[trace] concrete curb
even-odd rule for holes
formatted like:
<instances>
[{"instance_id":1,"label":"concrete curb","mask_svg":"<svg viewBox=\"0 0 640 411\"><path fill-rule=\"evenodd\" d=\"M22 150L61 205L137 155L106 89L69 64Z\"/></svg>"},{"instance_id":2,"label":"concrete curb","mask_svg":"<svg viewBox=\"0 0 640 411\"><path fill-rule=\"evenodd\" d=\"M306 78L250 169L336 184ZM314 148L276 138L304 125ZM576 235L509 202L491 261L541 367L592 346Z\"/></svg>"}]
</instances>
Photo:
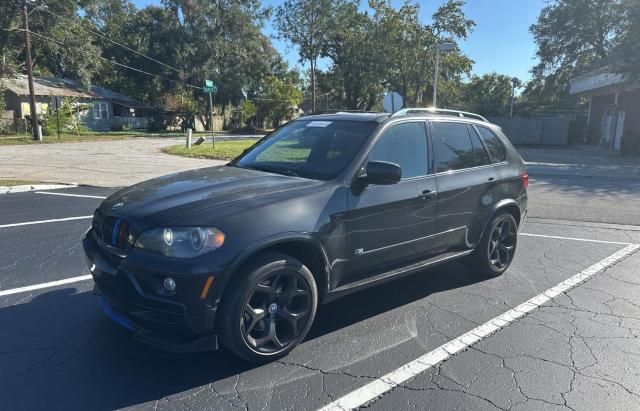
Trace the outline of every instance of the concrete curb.
<instances>
[{"instance_id":1,"label":"concrete curb","mask_svg":"<svg viewBox=\"0 0 640 411\"><path fill-rule=\"evenodd\" d=\"M0 186L0 194L6 194L19 193L40 190L48 190L68 188L72 188L77 187L77 184L38 184L36 185L29 185L7 186Z\"/></svg>"}]
</instances>

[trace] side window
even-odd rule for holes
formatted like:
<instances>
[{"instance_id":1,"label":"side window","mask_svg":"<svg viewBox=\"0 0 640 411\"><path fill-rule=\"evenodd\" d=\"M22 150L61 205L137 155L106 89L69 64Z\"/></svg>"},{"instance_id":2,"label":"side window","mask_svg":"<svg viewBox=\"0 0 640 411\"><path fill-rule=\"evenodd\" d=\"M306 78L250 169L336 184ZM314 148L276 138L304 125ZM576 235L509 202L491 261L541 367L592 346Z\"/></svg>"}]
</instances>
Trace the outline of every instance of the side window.
<instances>
[{"instance_id":1,"label":"side window","mask_svg":"<svg viewBox=\"0 0 640 411\"><path fill-rule=\"evenodd\" d=\"M442 172L473 167L475 166L475 155L474 150L466 124L461 123L431 122L432 138L435 156L435 166L436 172Z\"/></svg>"},{"instance_id":2,"label":"side window","mask_svg":"<svg viewBox=\"0 0 640 411\"><path fill-rule=\"evenodd\" d=\"M478 126L477 129L495 162L501 162L506 160L506 150L504 146L497 136L491 131L485 127Z\"/></svg>"},{"instance_id":3,"label":"side window","mask_svg":"<svg viewBox=\"0 0 640 411\"><path fill-rule=\"evenodd\" d=\"M478 166L491 164L491 160L485 148L477 134L469 124L468 127L468 131L470 135L475 155L475 165Z\"/></svg>"},{"instance_id":4,"label":"side window","mask_svg":"<svg viewBox=\"0 0 640 411\"><path fill-rule=\"evenodd\" d=\"M408 122L392 126L386 130L384 134L377 142L369 154L369 160L392 162L399 165L402 170L402 179L427 175L428 173L427 139L425 125L423 122Z\"/></svg>"},{"instance_id":5,"label":"side window","mask_svg":"<svg viewBox=\"0 0 640 411\"><path fill-rule=\"evenodd\" d=\"M95 102L94 101L93 108L93 115L94 119L104 119L108 118L108 108L107 103Z\"/></svg>"}]
</instances>

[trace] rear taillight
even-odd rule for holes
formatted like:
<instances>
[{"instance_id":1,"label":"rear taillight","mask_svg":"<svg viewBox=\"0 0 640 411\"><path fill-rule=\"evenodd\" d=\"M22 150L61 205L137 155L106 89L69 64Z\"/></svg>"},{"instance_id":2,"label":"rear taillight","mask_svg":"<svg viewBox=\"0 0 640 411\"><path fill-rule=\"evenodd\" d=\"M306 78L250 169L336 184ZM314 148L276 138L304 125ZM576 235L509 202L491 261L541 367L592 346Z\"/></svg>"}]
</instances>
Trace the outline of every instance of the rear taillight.
<instances>
[{"instance_id":1,"label":"rear taillight","mask_svg":"<svg viewBox=\"0 0 640 411\"><path fill-rule=\"evenodd\" d=\"M521 177L522 183L524 188L527 189L529 184L529 176L527 171L525 170L524 169L521 173Z\"/></svg>"}]
</instances>

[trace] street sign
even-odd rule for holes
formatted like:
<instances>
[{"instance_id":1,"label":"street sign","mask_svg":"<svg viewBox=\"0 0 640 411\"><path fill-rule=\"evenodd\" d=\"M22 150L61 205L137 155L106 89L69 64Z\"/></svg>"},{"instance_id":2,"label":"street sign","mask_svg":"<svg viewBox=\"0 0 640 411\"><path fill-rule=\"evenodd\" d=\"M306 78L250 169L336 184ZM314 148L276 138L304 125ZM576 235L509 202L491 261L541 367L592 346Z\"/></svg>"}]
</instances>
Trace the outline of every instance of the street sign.
<instances>
[{"instance_id":1,"label":"street sign","mask_svg":"<svg viewBox=\"0 0 640 411\"><path fill-rule=\"evenodd\" d=\"M213 82L212 80L205 80L204 86L203 88L203 92L208 93L216 93L217 91L217 87Z\"/></svg>"},{"instance_id":2,"label":"street sign","mask_svg":"<svg viewBox=\"0 0 640 411\"><path fill-rule=\"evenodd\" d=\"M384 95L382 102L383 109L387 112L393 113L397 111L403 107L403 97L399 93L395 92L391 92Z\"/></svg>"}]
</instances>

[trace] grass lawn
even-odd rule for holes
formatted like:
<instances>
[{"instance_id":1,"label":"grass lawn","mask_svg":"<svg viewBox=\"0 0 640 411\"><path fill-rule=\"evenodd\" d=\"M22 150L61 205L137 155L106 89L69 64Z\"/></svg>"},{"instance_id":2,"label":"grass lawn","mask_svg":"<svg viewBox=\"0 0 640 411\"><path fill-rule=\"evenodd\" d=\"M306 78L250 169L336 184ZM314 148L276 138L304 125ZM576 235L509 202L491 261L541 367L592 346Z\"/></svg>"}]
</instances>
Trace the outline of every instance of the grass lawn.
<instances>
[{"instance_id":1,"label":"grass lawn","mask_svg":"<svg viewBox=\"0 0 640 411\"><path fill-rule=\"evenodd\" d=\"M224 160L230 160L240 155L243 150L254 144L258 140L250 139L244 139L240 140L232 140L216 141L215 149L213 149L211 142L205 142L200 145L187 148L183 145L176 145L167 147L163 149L163 152L174 155L197 158L217 159Z\"/></svg>"},{"instance_id":2,"label":"grass lawn","mask_svg":"<svg viewBox=\"0 0 640 411\"><path fill-rule=\"evenodd\" d=\"M71 142L84 142L101 141L120 140L132 137L131 133L127 134L97 134L83 135L65 134L60 136L59 140L57 136L44 136L42 141L35 141L30 136L16 137L0 137L0 146L7 145L19 145L42 144L47 144Z\"/></svg>"},{"instance_id":3,"label":"grass lawn","mask_svg":"<svg viewBox=\"0 0 640 411\"><path fill-rule=\"evenodd\" d=\"M4 179L0 179L0 186L12 186L27 185L31 185L40 184L40 182L38 181L24 180Z\"/></svg>"}]
</instances>

